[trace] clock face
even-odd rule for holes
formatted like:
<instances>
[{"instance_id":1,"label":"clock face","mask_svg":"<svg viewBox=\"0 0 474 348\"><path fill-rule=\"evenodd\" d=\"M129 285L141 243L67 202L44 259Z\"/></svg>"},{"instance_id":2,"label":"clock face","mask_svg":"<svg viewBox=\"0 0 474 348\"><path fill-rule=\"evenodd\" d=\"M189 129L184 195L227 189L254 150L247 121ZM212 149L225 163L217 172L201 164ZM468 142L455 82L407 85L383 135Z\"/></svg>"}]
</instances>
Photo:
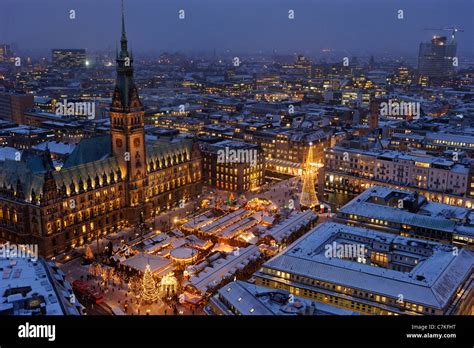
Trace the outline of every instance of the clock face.
<instances>
[{"instance_id":1,"label":"clock face","mask_svg":"<svg viewBox=\"0 0 474 348\"><path fill-rule=\"evenodd\" d=\"M140 146L140 140L141 139L137 138L135 139L134 140L134 146L136 147Z\"/></svg>"},{"instance_id":2,"label":"clock face","mask_svg":"<svg viewBox=\"0 0 474 348\"><path fill-rule=\"evenodd\" d=\"M116 146L120 148L121 146L122 148L123 143L122 139L116 139Z\"/></svg>"}]
</instances>

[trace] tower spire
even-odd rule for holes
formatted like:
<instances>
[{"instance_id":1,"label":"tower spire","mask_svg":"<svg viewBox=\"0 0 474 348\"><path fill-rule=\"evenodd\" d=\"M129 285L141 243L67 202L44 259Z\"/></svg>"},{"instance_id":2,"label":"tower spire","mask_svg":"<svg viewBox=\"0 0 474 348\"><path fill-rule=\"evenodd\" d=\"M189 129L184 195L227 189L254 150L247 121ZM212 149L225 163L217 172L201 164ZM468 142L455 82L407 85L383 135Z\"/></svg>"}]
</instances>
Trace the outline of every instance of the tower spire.
<instances>
[{"instance_id":1,"label":"tower spire","mask_svg":"<svg viewBox=\"0 0 474 348\"><path fill-rule=\"evenodd\" d=\"M126 41L125 23L124 14L124 2L125 1L121 0L121 4L122 20L122 40L125 39Z\"/></svg>"},{"instance_id":2,"label":"tower spire","mask_svg":"<svg viewBox=\"0 0 474 348\"><path fill-rule=\"evenodd\" d=\"M124 2L125 1L121 0L121 5L122 21L122 25L121 44L121 49L122 53L126 53L128 49L127 44L127 40L125 28L125 21L124 6Z\"/></svg>"},{"instance_id":3,"label":"tower spire","mask_svg":"<svg viewBox=\"0 0 474 348\"><path fill-rule=\"evenodd\" d=\"M116 107L130 107L133 99L135 101L133 105L141 106L133 79L133 57L128 49L128 42L125 31L125 25L124 4L123 0L121 1L122 7L122 34L120 42L121 47L119 52L117 52L116 65L117 74L116 81L116 89L114 93L113 104Z\"/></svg>"}]
</instances>

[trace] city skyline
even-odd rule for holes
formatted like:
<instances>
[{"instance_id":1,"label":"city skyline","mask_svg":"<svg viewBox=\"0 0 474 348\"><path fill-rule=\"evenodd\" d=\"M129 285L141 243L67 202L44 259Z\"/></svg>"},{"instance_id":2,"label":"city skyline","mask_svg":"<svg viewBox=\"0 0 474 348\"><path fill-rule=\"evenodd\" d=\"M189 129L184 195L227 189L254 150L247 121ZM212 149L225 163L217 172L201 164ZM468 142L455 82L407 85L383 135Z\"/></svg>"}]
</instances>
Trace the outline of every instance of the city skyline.
<instances>
[{"instance_id":1,"label":"city skyline","mask_svg":"<svg viewBox=\"0 0 474 348\"><path fill-rule=\"evenodd\" d=\"M166 51L191 52L206 52L252 54L289 54L300 53L310 56L324 56L322 49L329 49L337 54L360 55L395 55L415 56L420 43L429 41L433 34L451 35L446 31L424 30L430 28L460 27L466 30L456 36L460 55L472 55L472 42L469 38L473 30L470 11L462 10L472 8L471 1L458 1L454 3L442 0L417 2L407 1L382 3L372 0L356 2L339 0L334 2L324 1L270 1L256 1L241 0L222 3L211 0L197 3L186 1L179 4L169 1L153 1L141 0L124 3L130 30L128 35L133 45L133 50L139 54L154 54ZM85 48L90 51L114 51L117 31L112 21L119 16L119 1L105 0L98 3L87 0L73 1L66 3L55 0L48 0L40 3L28 0L5 1L0 4L0 41L16 43L21 50L30 49L43 53L52 48ZM76 10L74 19L69 18L69 10ZM294 19L289 19L289 10L294 10ZM179 18L179 10L184 10L184 19ZM403 19L399 19L399 10L403 10Z\"/></svg>"},{"instance_id":2,"label":"city skyline","mask_svg":"<svg viewBox=\"0 0 474 348\"><path fill-rule=\"evenodd\" d=\"M115 330L123 330L113 317L141 316L139 324L177 327L167 316L188 316L179 323L179 334L167 329L159 334L181 342L183 329L193 344L202 339L208 341L216 330L231 334L221 316L255 317L241 320L267 343L284 332L273 324L297 316L296 329L289 328L289 348L298 336L308 336L314 344L313 328L318 327L327 337L355 335L362 342L404 341L433 339L454 344L466 341L464 323L474 315L474 60L461 52L472 28L457 19L443 29L423 29L423 41L413 34L414 23L398 28L412 15L427 8L420 5L401 9L369 0L357 8L347 1L314 1L313 6L295 7L295 17L326 4L324 16L335 22L348 12L350 20L339 20L351 34L340 39L343 29L328 27L328 19L318 24L332 33L324 38L334 46L320 61L302 49L286 56L282 52L238 54L237 50L274 42L286 49L310 45L319 40L310 22L276 26L272 20L265 22L259 11L271 2L257 0L253 10L241 16L233 7L251 2L230 0L218 8L214 0L199 3L233 12L215 22L202 14L199 21L184 22L207 7L190 3L182 6L184 19L147 21L158 3L144 0L104 0L92 9L90 0L81 0L82 6L56 6L53 12L67 16L53 22L42 16L57 0L44 0L37 14L45 24L34 31L37 41L0 39L0 311L0 316L10 316L8 331L21 343L30 338L69 343L106 337L110 344L120 335L107 333L107 326L93 324L96 316L105 317ZM15 11L30 30L37 28L29 16L37 8L28 0L20 0ZM412 58L375 53L388 37L394 50L410 47ZM128 324L120 343L131 338L139 344L141 331ZM85 333L74 339L57 316L78 318L69 329ZM51 43L46 60L23 53ZM209 52L198 57L182 54L182 44ZM288 1L276 1L267 19L281 13ZM107 45L111 40L117 44L106 52L94 52L88 45ZM377 15L390 12L385 30L377 28ZM147 56L146 50L164 46L165 55ZM360 325L363 316L376 318L374 324ZM416 23L425 28L437 14ZM268 324L246 324L260 316ZM164 38L158 34L166 27L169 35ZM382 316L392 318L388 329ZM443 36L424 35L438 30ZM267 28L274 35L265 41ZM354 8L365 14L357 18ZM32 317L42 316L41 325Z\"/></svg>"}]
</instances>

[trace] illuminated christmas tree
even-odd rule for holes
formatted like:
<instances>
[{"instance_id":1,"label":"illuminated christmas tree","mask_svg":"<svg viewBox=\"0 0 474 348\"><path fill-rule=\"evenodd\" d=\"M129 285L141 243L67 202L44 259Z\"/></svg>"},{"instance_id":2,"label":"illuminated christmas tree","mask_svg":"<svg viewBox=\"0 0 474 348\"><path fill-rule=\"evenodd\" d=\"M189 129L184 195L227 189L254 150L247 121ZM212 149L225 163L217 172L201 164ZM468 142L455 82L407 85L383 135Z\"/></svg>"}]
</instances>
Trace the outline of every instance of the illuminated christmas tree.
<instances>
[{"instance_id":1,"label":"illuminated christmas tree","mask_svg":"<svg viewBox=\"0 0 474 348\"><path fill-rule=\"evenodd\" d=\"M308 152L308 155L304 166L303 173L303 183L302 190L300 198L300 205L303 207L312 208L318 204L318 200L315 189L316 171L317 170L316 166L313 162L313 150L311 142Z\"/></svg>"},{"instance_id":2,"label":"illuminated christmas tree","mask_svg":"<svg viewBox=\"0 0 474 348\"><path fill-rule=\"evenodd\" d=\"M158 293L153 275L150 269L150 265L147 265L146 268L143 278L142 285L141 297L143 302L148 303L152 303L157 301L158 299Z\"/></svg>"}]
</instances>

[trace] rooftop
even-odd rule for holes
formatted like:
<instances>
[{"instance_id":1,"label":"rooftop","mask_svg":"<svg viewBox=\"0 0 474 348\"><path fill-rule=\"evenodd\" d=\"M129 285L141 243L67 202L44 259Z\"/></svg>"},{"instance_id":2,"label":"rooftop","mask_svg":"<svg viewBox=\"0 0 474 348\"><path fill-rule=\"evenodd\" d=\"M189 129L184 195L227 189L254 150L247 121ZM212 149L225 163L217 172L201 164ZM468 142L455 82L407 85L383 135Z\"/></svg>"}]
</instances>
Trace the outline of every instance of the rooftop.
<instances>
[{"instance_id":1,"label":"rooftop","mask_svg":"<svg viewBox=\"0 0 474 348\"><path fill-rule=\"evenodd\" d=\"M235 314L228 309L231 305L237 313L244 315L297 315L301 314L308 315L352 315L354 312L325 304L319 303L300 297L294 296L292 301L289 300L289 292L282 290L270 289L241 281L234 281L220 288L217 293L211 300L228 314Z\"/></svg>"},{"instance_id":2,"label":"rooftop","mask_svg":"<svg viewBox=\"0 0 474 348\"><path fill-rule=\"evenodd\" d=\"M58 315L80 315L80 306L79 302L74 303L71 299L73 292L70 284L66 281L63 273L52 262L47 262L41 258L35 261L29 258L0 258L0 267L3 271L2 281L0 281L0 312L16 315L31 315L35 314Z\"/></svg>"},{"instance_id":3,"label":"rooftop","mask_svg":"<svg viewBox=\"0 0 474 348\"><path fill-rule=\"evenodd\" d=\"M375 186L365 191L340 209L338 213L350 214L356 216L360 216L377 219L385 221L443 231L452 233L457 231L459 227L464 226L463 233L470 229L473 236L474 234L474 213L472 209L460 207L429 201L408 191L394 189L387 187ZM398 203L416 199L416 210L407 208L405 203L401 209Z\"/></svg>"},{"instance_id":4,"label":"rooftop","mask_svg":"<svg viewBox=\"0 0 474 348\"><path fill-rule=\"evenodd\" d=\"M446 305L458 286L470 273L474 265L474 256L472 252L462 249L458 253L453 252L454 248L450 246L403 237L362 228L327 222L316 227L290 246L286 250L265 263L264 267L344 286L396 298L402 293L406 301L441 308ZM360 243L367 247L385 245L392 254L396 250L403 250L419 258L419 262L408 272L403 272L340 258L326 257L323 249L338 238Z\"/></svg>"}]
</instances>

